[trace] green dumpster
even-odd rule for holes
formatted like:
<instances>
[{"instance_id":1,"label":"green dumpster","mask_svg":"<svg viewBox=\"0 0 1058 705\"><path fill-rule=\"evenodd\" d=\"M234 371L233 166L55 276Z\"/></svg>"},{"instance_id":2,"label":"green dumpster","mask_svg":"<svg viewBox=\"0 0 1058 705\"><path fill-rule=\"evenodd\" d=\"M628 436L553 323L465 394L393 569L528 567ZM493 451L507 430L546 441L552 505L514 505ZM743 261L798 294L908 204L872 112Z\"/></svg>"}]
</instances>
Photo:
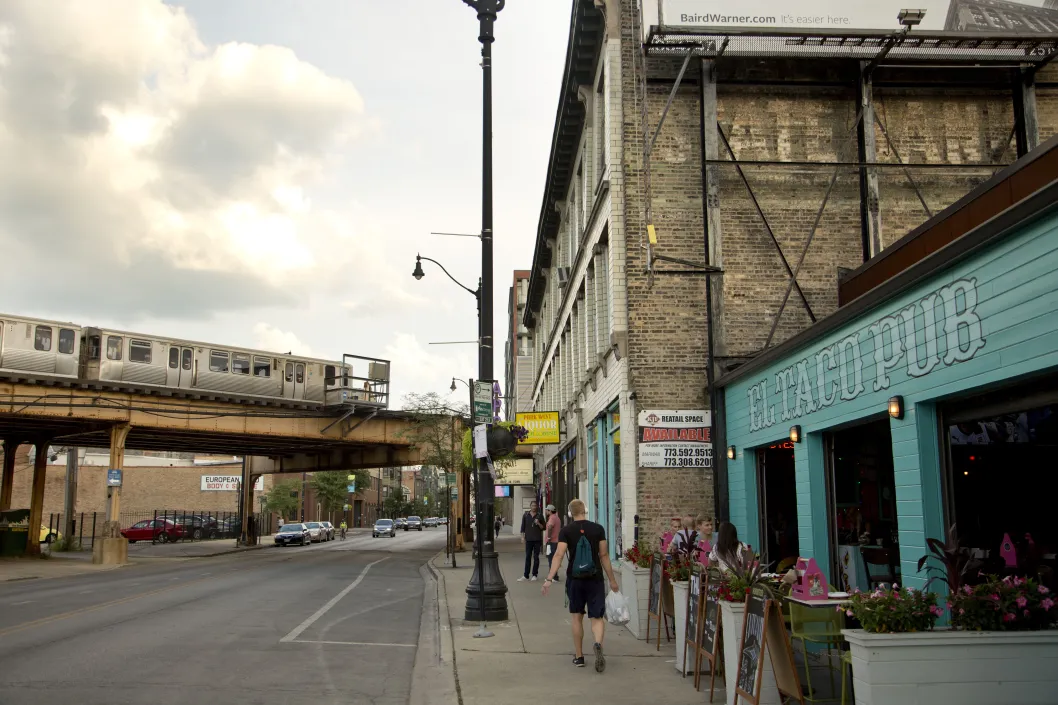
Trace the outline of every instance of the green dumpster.
<instances>
[{"instance_id":1,"label":"green dumpster","mask_svg":"<svg viewBox=\"0 0 1058 705\"><path fill-rule=\"evenodd\" d=\"M0 556L20 556L25 553L29 534L29 526L27 522L30 513L29 509L17 509L0 512Z\"/></svg>"}]
</instances>

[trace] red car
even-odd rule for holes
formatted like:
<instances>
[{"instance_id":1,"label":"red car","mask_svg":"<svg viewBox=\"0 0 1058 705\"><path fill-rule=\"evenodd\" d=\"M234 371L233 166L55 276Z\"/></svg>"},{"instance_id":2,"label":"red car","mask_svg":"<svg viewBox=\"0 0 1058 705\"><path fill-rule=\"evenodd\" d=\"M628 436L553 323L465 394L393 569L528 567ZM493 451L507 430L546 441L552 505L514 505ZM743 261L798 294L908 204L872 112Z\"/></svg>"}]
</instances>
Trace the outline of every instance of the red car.
<instances>
[{"instance_id":1,"label":"red car","mask_svg":"<svg viewBox=\"0 0 1058 705\"><path fill-rule=\"evenodd\" d=\"M128 528L121 531L121 535L132 544L139 540L148 541L155 540L161 543L178 540L183 537L183 527L170 520L164 519L148 519L139 522Z\"/></svg>"}]
</instances>

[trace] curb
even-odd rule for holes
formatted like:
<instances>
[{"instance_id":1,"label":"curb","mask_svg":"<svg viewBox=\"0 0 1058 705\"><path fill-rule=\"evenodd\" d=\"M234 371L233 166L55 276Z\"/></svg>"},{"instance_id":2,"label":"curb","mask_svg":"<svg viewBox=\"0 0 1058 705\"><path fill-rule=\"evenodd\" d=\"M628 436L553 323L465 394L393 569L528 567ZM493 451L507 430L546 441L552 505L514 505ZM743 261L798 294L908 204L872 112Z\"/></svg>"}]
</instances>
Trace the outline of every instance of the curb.
<instances>
[{"instance_id":1,"label":"curb","mask_svg":"<svg viewBox=\"0 0 1058 705\"><path fill-rule=\"evenodd\" d=\"M432 563L442 554L440 552L418 569L425 584L418 646L413 668L409 705L432 705L436 703L461 704L462 700L459 690L456 666L454 658L454 646L443 576Z\"/></svg>"}]
</instances>

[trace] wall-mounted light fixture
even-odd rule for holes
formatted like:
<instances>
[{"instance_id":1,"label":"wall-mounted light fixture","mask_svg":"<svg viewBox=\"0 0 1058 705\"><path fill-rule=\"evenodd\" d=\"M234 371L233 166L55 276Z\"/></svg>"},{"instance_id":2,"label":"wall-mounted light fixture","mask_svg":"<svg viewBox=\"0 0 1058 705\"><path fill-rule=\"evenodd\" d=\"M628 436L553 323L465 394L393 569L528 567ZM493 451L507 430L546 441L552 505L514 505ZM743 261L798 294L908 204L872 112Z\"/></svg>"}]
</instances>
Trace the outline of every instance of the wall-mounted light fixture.
<instances>
[{"instance_id":1,"label":"wall-mounted light fixture","mask_svg":"<svg viewBox=\"0 0 1058 705\"><path fill-rule=\"evenodd\" d=\"M736 457L736 447L732 445L727 448L727 458L733 461Z\"/></svg>"},{"instance_id":2,"label":"wall-mounted light fixture","mask_svg":"<svg viewBox=\"0 0 1058 705\"><path fill-rule=\"evenodd\" d=\"M790 428L789 439L794 443L799 443L801 440L801 428L798 424Z\"/></svg>"},{"instance_id":3,"label":"wall-mounted light fixture","mask_svg":"<svg viewBox=\"0 0 1058 705\"><path fill-rule=\"evenodd\" d=\"M890 417L899 420L903 418L904 414L904 405L902 396L893 396L888 401L888 413Z\"/></svg>"}]
</instances>

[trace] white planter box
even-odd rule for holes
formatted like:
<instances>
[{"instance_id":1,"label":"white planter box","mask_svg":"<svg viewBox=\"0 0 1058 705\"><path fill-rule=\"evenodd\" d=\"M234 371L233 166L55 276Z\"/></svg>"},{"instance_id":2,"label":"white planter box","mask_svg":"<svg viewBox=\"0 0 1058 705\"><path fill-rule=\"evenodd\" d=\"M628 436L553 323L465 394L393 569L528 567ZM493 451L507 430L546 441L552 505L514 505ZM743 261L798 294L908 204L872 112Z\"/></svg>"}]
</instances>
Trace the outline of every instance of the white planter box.
<instances>
[{"instance_id":1,"label":"white planter box","mask_svg":"<svg viewBox=\"0 0 1058 705\"><path fill-rule=\"evenodd\" d=\"M844 630L844 634L851 646L854 687L857 705L1041 705L1058 703L1058 630L1027 632L970 632L939 630L933 632L898 634L873 634L860 630Z\"/></svg>"},{"instance_id":2,"label":"white planter box","mask_svg":"<svg viewBox=\"0 0 1058 705\"><path fill-rule=\"evenodd\" d=\"M649 568L638 568L626 561L622 561L620 565L621 587L622 594L628 599L630 618L627 628L636 638L642 640L646 638L648 611Z\"/></svg>"},{"instance_id":3,"label":"white planter box","mask_svg":"<svg viewBox=\"0 0 1058 705\"><path fill-rule=\"evenodd\" d=\"M684 658L686 622L687 618L687 604L689 588L689 581L672 581L674 604L674 618L676 634L676 657L673 665L677 671L681 671L680 662ZM692 652L688 651L682 673L693 673L694 658Z\"/></svg>"},{"instance_id":4,"label":"white planter box","mask_svg":"<svg viewBox=\"0 0 1058 705\"><path fill-rule=\"evenodd\" d=\"M720 601L721 615L721 628L724 651L724 681L728 705L734 702L744 618L745 604ZM759 704L764 705L781 705L781 700L775 682L775 678L769 653L765 653L763 659L763 672ZM738 701L744 702L744 698Z\"/></svg>"}]
</instances>

